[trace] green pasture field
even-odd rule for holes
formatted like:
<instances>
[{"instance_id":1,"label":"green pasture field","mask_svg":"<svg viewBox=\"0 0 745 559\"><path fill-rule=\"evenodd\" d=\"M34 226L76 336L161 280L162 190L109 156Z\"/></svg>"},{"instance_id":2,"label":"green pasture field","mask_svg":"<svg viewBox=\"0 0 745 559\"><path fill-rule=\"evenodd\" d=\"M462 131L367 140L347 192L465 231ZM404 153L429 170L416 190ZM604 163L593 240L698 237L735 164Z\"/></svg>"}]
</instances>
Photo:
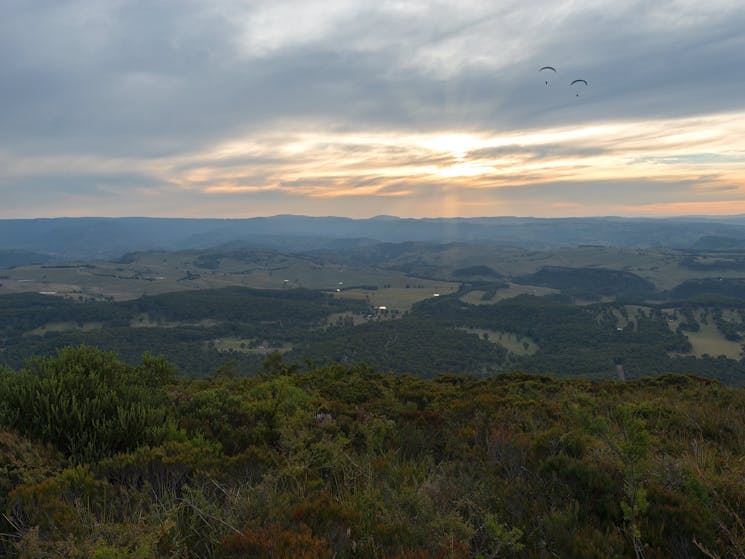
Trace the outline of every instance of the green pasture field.
<instances>
[{"instance_id":1,"label":"green pasture field","mask_svg":"<svg viewBox=\"0 0 745 559\"><path fill-rule=\"evenodd\" d=\"M172 328L188 326L204 327L206 328L215 326L219 324L218 321L210 319L205 319L197 321L172 321L154 320L146 313L134 317L130 322L129 326L132 328Z\"/></svg>"},{"instance_id":2,"label":"green pasture field","mask_svg":"<svg viewBox=\"0 0 745 559\"><path fill-rule=\"evenodd\" d=\"M716 357L722 355L732 359L738 360L743 357L743 347L742 343L726 339L723 333L719 330L713 317L710 312L702 309L698 309L693 313L699 325L699 331L695 332L684 331L684 332L693 347L693 355L700 357L706 354Z\"/></svg>"},{"instance_id":3,"label":"green pasture field","mask_svg":"<svg viewBox=\"0 0 745 559\"><path fill-rule=\"evenodd\" d=\"M476 265L485 265L506 277L515 277L533 273L547 266L578 267L594 267L629 271L657 282L666 283L664 279L671 269L677 268L681 257L677 252L642 249L590 246L544 250L509 249L480 246L455 245L447 249L439 252L434 256L427 254L422 255L421 260L425 263L453 269ZM687 278L695 275L690 270L683 274Z\"/></svg>"},{"instance_id":4,"label":"green pasture field","mask_svg":"<svg viewBox=\"0 0 745 559\"><path fill-rule=\"evenodd\" d=\"M473 305L489 304L493 301L484 301L483 297L486 292L482 290L473 290L466 293L460 297L460 300L466 303Z\"/></svg>"},{"instance_id":5,"label":"green pasture field","mask_svg":"<svg viewBox=\"0 0 745 559\"><path fill-rule=\"evenodd\" d=\"M677 309L663 309L663 315L666 319L668 328L672 331L676 331L680 325L685 319L680 313Z\"/></svg>"},{"instance_id":6,"label":"green pasture field","mask_svg":"<svg viewBox=\"0 0 745 559\"><path fill-rule=\"evenodd\" d=\"M597 304L598 302L603 303L610 303L615 302L616 298L612 296L603 296L598 299L588 299L580 297L573 297L573 304L581 306L585 306L590 305Z\"/></svg>"},{"instance_id":7,"label":"green pasture field","mask_svg":"<svg viewBox=\"0 0 745 559\"><path fill-rule=\"evenodd\" d=\"M743 317L739 311L735 309L726 309L726 308L722 310L722 318L725 320L736 323L743 323Z\"/></svg>"},{"instance_id":8,"label":"green pasture field","mask_svg":"<svg viewBox=\"0 0 745 559\"><path fill-rule=\"evenodd\" d=\"M716 357L722 355L732 359L738 360L743 357L743 346L741 342L727 340L720 330L716 326L712 320L706 324L700 323L700 330L697 332L684 332L693 347L693 353L697 358L707 354Z\"/></svg>"},{"instance_id":9,"label":"green pasture field","mask_svg":"<svg viewBox=\"0 0 745 559\"><path fill-rule=\"evenodd\" d=\"M624 305L628 318L628 323L632 323L634 326L635 331L637 327L638 318L643 317L649 317L652 311L650 307L639 305Z\"/></svg>"},{"instance_id":10,"label":"green pasture field","mask_svg":"<svg viewBox=\"0 0 745 559\"><path fill-rule=\"evenodd\" d=\"M692 345L692 351L685 355L693 355L697 357L708 355L715 357L722 355L732 359L739 360L745 356L741 342L728 340L718 328L711 313L703 309L698 309L693 312L694 321L699 324L699 330L695 332L687 330L682 331ZM620 311L614 310L617 321L618 327L624 328L629 324L633 324L635 330L639 315L649 316L651 309L647 307L635 305L625 305L628 319L624 318ZM679 309L668 308L661 311L669 329L674 332L686 319ZM723 319L735 322L741 322L740 313L733 309L723 309L722 313Z\"/></svg>"},{"instance_id":11,"label":"green pasture field","mask_svg":"<svg viewBox=\"0 0 745 559\"><path fill-rule=\"evenodd\" d=\"M50 332L63 332L78 331L87 332L97 330L103 328L103 323L95 322L88 322L80 324L73 322L53 322L37 328L26 333L26 335L37 336L42 336Z\"/></svg>"},{"instance_id":12,"label":"green pasture field","mask_svg":"<svg viewBox=\"0 0 745 559\"><path fill-rule=\"evenodd\" d=\"M510 332L492 330L475 328L463 328L464 331L474 334L483 339L489 342L503 347L513 354L521 356L526 355L534 355L539 351L539 347L530 337L522 337Z\"/></svg>"},{"instance_id":13,"label":"green pasture field","mask_svg":"<svg viewBox=\"0 0 745 559\"><path fill-rule=\"evenodd\" d=\"M4 270L0 293L36 292L53 294L81 300L123 300L136 298L145 294L150 295L191 288L192 286L177 282L167 276L156 274L142 273L146 270L124 269L118 264L107 263L96 264L96 268L57 268L45 269L38 266Z\"/></svg>"},{"instance_id":14,"label":"green pasture field","mask_svg":"<svg viewBox=\"0 0 745 559\"><path fill-rule=\"evenodd\" d=\"M351 324L354 326L368 322L369 319L362 315L349 312L343 312L339 313L335 313L328 316L326 320L326 326L333 326L346 321L351 321Z\"/></svg>"},{"instance_id":15,"label":"green pasture field","mask_svg":"<svg viewBox=\"0 0 745 559\"><path fill-rule=\"evenodd\" d=\"M675 250L643 249L591 246L585 246L547 250L508 249L478 246L454 245L448 249L437 253L436 257L425 253L420 260L424 263L447 268L450 272L458 268L476 265L487 266L506 277L516 277L533 273L547 266L573 267L577 268L590 267L621 270L633 273L651 281L661 290L670 289L688 279L710 277L741 277L745 275L742 271L730 270L696 270L685 267L681 262L690 254Z\"/></svg>"},{"instance_id":16,"label":"green pasture field","mask_svg":"<svg viewBox=\"0 0 745 559\"><path fill-rule=\"evenodd\" d=\"M258 253L255 259L248 257L244 260L229 258L220 259L219 266L213 269L200 265L199 252L148 252L135 254L131 262L98 262L75 265L20 267L1 271L0 293L39 292L83 300L124 300L182 290L218 288L232 286L277 289L302 287L312 289L332 291L363 287L390 288L378 304L409 308L411 303L425 297L395 294L395 289L418 288L431 293L452 291L458 283L412 277L402 272L366 266L352 267L329 263L302 256L273 253Z\"/></svg>"},{"instance_id":17,"label":"green pasture field","mask_svg":"<svg viewBox=\"0 0 745 559\"><path fill-rule=\"evenodd\" d=\"M740 360L744 355L742 342L728 340L718 327L711 313L702 309L697 309L692 313L699 326L699 331L682 330L693 348L690 354L699 357L706 355L716 357L723 355L731 359ZM664 309L663 314L667 320L667 326L674 332L686 319L678 309ZM740 318L739 313L732 309L723 309L722 316L727 320L739 322Z\"/></svg>"},{"instance_id":18,"label":"green pasture field","mask_svg":"<svg viewBox=\"0 0 745 559\"><path fill-rule=\"evenodd\" d=\"M612 312L616 319L616 323L618 328L625 328L631 323L635 323L634 319L630 317L624 317L620 310L614 308Z\"/></svg>"},{"instance_id":19,"label":"green pasture field","mask_svg":"<svg viewBox=\"0 0 745 559\"><path fill-rule=\"evenodd\" d=\"M487 304L495 304L503 300L516 297L522 295L527 295L544 296L559 293L559 291L551 288L536 286L510 283L508 287L498 289L495 294L491 299L483 300L484 290L472 290L460 297L463 302L476 305Z\"/></svg>"},{"instance_id":20,"label":"green pasture field","mask_svg":"<svg viewBox=\"0 0 745 559\"><path fill-rule=\"evenodd\" d=\"M276 289L301 287L331 291L374 286L378 288L404 288L408 285L444 290L440 285L448 280L456 269L471 266L487 266L507 278L531 274L546 266L593 267L628 271L650 280L660 289L669 289L689 279L711 277L742 277L743 271L727 270L688 269L681 262L691 254L672 250L654 250L591 246L545 250L510 249L475 245L453 244L409 253L375 266L370 265L356 266L336 263L314 257L268 251L223 251L141 252L122 260L71 264L19 267L0 271L0 293L45 292L78 299L121 300L182 290L239 286ZM514 289L536 289L529 286L500 290L493 302L525 292ZM419 267L423 275L440 279L422 279L394 268L404 265L414 274ZM723 258L702 253L697 261L710 264ZM467 302L480 303L471 294Z\"/></svg>"},{"instance_id":21,"label":"green pasture field","mask_svg":"<svg viewBox=\"0 0 745 559\"><path fill-rule=\"evenodd\" d=\"M410 287L392 287L373 290L369 289L347 289L334 293L334 296L355 299L361 299L367 301L372 308L385 307L389 311L395 311L402 313L410 310L413 304L428 298L454 293L458 288L458 284L451 282L446 282L431 280L423 280L409 278Z\"/></svg>"},{"instance_id":22,"label":"green pasture field","mask_svg":"<svg viewBox=\"0 0 745 559\"><path fill-rule=\"evenodd\" d=\"M284 344L280 346L273 346L259 340L253 339L229 338L220 338L211 341L214 347L217 351L225 353L236 352L251 354L265 355L271 353L277 352L282 353L286 353L292 350L292 344Z\"/></svg>"}]
</instances>

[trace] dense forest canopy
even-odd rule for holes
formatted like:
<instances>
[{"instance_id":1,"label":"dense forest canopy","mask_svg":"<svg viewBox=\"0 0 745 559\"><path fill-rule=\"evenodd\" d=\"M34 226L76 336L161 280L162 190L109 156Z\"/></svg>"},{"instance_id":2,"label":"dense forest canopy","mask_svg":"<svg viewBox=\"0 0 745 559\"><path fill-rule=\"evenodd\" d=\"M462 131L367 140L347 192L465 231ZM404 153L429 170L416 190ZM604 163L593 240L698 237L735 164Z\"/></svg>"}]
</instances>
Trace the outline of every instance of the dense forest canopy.
<instances>
[{"instance_id":1,"label":"dense forest canopy","mask_svg":"<svg viewBox=\"0 0 745 559\"><path fill-rule=\"evenodd\" d=\"M366 296L346 297L346 292L365 292L356 286L342 293L305 289L255 289L237 286L166 293L122 301L82 301L27 292L0 296L0 310L5 318L0 326L0 363L17 369L31 356L52 356L60 347L88 344L113 352L129 363L136 363L145 351L165 355L184 375L207 376L229 361L243 374L256 374L267 352L280 351L289 361L364 363L380 369L431 377L443 373L486 375L500 372L523 371L595 378L615 378L615 364L623 362L628 378L671 372L704 375L735 385L745 382L745 367L741 351L745 329L745 302L726 280L687 282L674 291L679 298L659 301L600 299L597 292L574 288L541 296L527 292L500 300L500 293L514 288L502 281L476 280L462 283L459 290L414 302L406 311L378 307L369 300L378 290L367 290ZM557 278L588 275L584 269L568 275L563 269ZM627 276L617 275L620 281L626 285ZM588 277L607 274L601 269Z\"/></svg>"}]
</instances>

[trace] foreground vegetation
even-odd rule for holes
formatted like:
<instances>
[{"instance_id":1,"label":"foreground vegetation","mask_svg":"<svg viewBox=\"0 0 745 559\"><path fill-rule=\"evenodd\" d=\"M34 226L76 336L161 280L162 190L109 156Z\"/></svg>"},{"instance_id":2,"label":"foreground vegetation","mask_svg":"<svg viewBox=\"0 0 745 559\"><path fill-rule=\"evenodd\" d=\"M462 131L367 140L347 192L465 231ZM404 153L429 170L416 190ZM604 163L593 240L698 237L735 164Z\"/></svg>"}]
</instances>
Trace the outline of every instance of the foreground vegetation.
<instances>
[{"instance_id":1,"label":"foreground vegetation","mask_svg":"<svg viewBox=\"0 0 745 559\"><path fill-rule=\"evenodd\" d=\"M612 557L745 557L745 391L691 376L665 376L618 383L515 374L483 378L444 376L431 380L375 372L364 366L299 367L270 354L259 376L238 378L229 363L207 379L176 377L169 362L146 354L137 366L81 345L0 373L0 452L1 556L24 558L153 557L379 558Z\"/></svg>"}]
</instances>

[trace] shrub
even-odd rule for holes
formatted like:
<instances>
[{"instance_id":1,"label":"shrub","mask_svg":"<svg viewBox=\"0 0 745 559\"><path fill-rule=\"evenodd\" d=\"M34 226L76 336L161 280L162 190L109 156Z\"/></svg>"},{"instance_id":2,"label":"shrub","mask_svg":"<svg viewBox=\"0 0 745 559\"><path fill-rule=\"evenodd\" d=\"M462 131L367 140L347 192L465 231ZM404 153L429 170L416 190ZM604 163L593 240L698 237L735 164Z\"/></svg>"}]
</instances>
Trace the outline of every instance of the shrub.
<instances>
[{"instance_id":1,"label":"shrub","mask_svg":"<svg viewBox=\"0 0 745 559\"><path fill-rule=\"evenodd\" d=\"M174 426L170 418L166 392L159 386L173 375L173 370L164 360L146 355L140 367L134 367L120 361L114 356L89 347L82 346L62 349L56 357L33 359L16 375L5 376L6 383L0 391L0 423L30 438L50 443L77 463L96 461L103 457L132 450L141 445L159 443Z\"/></svg>"}]
</instances>

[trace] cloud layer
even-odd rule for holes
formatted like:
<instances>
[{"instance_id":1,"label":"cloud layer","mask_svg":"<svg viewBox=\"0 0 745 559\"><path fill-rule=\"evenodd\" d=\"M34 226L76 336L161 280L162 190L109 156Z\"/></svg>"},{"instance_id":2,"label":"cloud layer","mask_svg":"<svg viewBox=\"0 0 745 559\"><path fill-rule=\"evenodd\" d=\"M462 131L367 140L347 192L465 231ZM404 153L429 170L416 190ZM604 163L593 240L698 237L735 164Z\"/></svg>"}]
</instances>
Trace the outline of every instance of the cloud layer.
<instances>
[{"instance_id":1,"label":"cloud layer","mask_svg":"<svg viewBox=\"0 0 745 559\"><path fill-rule=\"evenodd\" d=\"M741 70L745 45L745 9L736 2L536 2L332 1L224 1L8 0L0 26L0 218L69 215L247 216L286 213L362 216L387 213L409 216L462 215L653 215L745 212L745 74ZM538 67L549 64L557 68L546 86ZM589 85L568 86L576 78L586 79Z\"/></svg>"}]
</instances>

